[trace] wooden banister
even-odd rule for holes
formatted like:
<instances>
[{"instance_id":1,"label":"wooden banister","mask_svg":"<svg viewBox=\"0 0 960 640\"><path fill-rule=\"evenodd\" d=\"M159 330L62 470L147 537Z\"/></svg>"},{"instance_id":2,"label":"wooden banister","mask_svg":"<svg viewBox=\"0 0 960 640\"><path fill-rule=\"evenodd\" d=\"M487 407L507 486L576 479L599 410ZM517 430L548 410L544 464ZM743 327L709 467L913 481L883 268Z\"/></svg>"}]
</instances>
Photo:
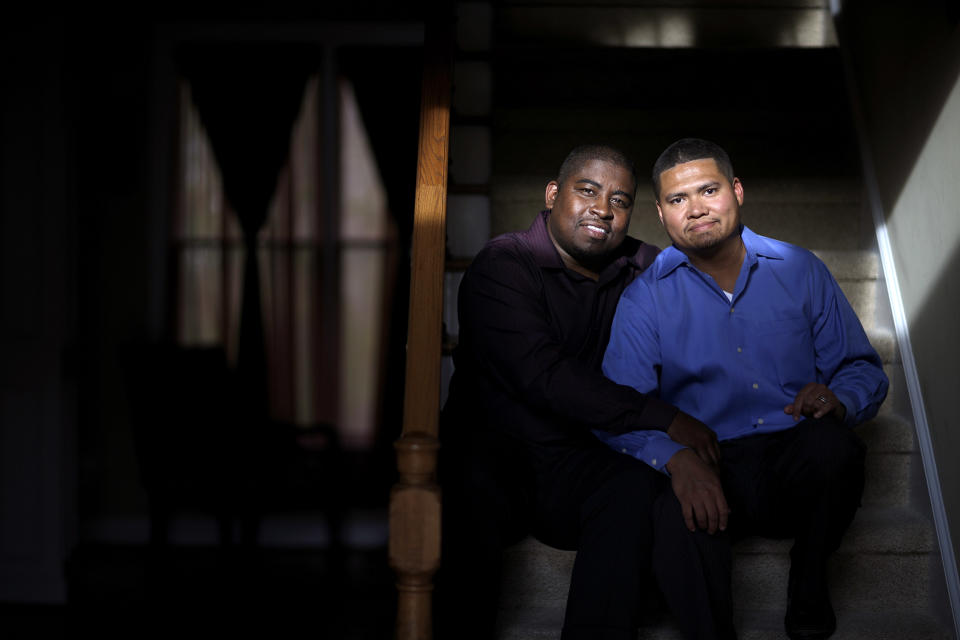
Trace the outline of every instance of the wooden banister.
<instances>
[{"instance_id":1,"label":"wooden banister","mask_svg":"<svg viewBox=\"0 0 960 640\"><path fill-rule=\"evenodd\" d=\"M397 576L398 602L395 637L399 640L430 640L432 636L431 610L433 585L432 579L440 561L440 493L435 474L437 464L443 281L445 250L445 223L450 114L452 51L452 25L448 23L427 23L425 32L419 151L412 250L403 430L396 444L399 479L391 491L389 521L389 561Z\"/></svg>"}]
</instances>

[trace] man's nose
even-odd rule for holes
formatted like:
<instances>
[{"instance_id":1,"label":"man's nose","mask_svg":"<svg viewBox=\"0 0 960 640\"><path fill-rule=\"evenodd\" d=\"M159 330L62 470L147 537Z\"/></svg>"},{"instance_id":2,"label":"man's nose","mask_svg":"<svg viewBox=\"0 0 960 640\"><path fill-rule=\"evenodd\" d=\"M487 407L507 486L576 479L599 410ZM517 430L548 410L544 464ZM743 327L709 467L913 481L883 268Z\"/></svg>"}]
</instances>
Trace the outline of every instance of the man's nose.
<instances>
[{"instance_id":1,"label":"man's nose","mask_svg":"<svg viewBox=\"0 0 960 640\"><path fill-rule=\"evenodd\" d=\"M612 217L612 207L609 200L600 198L591 207L591 212L595 215L601 218L608 218Z\"/></svg>"},{"instance_id":2,"label":"man's nose","mask_svg":"<svg viewBox=\"0 0 960 640\"><path fill-rule=\"evenodd\" d=\"M701 197L692 197L689 202L688 213L688 217L697 218L707 214L708 212L708 207Z\"/></svg>"}]
</instances>

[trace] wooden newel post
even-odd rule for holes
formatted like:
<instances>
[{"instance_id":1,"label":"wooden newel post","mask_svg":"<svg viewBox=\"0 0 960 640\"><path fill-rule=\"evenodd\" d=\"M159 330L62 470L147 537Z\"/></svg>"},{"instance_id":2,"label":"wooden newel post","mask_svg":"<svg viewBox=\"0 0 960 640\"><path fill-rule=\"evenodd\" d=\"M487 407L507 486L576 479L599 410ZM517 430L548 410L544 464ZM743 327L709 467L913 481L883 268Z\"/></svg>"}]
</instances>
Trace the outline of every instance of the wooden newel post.
<instances>
[{"instance_id":1,"label":"wooden newel post","mask_svg":"<svg viewBox=\"0 0 960 640\"><path fill-rule=\"evenodd\" d=\"M432 637L431 621L432 603L432 577L440 563L440 493L435 481L436 456L439 445L436 437L421 433L405 434L396 444L400 480L392 490L390 512L390 562L397 574L398 610L396 629L397 638L403 640L426 640Z\"/></svg>"},{"instance_id":2,"label":"wooden newel post","mask_svg":"<svg viewBox=\"0 0 960 640\"><path fill-rule=\"evenodd\" d=\"M447 171L448 162L452 52L452 24L447 21L426 25L424 52L425 56L421 109L418 168L412 251L403 432L396 444L399 478L391 493L389 560L397 575L398 603L396 634L397 640L430 640L432 636L432 578L440 563L440 490L436 482L439 404Z\"/></svg>"}]
</instances>

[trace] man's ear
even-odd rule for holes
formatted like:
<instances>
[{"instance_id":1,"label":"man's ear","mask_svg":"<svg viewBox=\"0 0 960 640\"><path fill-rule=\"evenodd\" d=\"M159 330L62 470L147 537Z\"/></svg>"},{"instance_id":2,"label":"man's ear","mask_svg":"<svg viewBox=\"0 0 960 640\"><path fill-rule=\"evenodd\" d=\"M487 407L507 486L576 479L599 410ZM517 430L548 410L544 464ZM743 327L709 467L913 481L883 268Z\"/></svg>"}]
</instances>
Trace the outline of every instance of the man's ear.
<instances>
[{"instance_id":1,"label":"man's ear","mask_svg":"<svg viewBox=\"0 0 960 640\"><path fill-rule=\"evenodd\" d=\"M663 215L662 210L660 204L658 200L655 200L655 204L657 209L658 215L660 221L662 226L663 226Z\"/></svg>"},{"instance_id":2,"label":"man's ear","mask_svg":"<svg viewBox=\"0 0 960 640\"><path fill-rule=\"evenodd\" d=\"M744 192L742 183L739 178L735 177L733 181L733 188L737 198L738 205L742 205L744 201Z\"/></svg>"},{"instance_id":3,"label":"man's ear","mask_svg":"<svg viewBox=\"0 0 960 640\"><path fill-rule=\"evenodd\" d=\"M552 209L558 194L559 184L555 181L551 181L546 185L545 196L546 209Z\"/></svg>"}]
</instances>

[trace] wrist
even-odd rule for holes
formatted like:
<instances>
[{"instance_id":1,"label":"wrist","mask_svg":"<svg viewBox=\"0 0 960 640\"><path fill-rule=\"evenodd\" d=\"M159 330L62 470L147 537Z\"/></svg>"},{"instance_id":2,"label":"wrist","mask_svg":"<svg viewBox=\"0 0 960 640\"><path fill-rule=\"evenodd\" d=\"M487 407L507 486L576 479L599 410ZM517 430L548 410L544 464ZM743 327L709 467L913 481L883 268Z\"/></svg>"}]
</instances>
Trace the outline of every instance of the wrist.
<instances>
[{"instance_id":1,"label":"wrist","mask_svg":"<svg viewBox=\"0 0 960 640\"><path fill-rule=\"evenodd\" d=\"M692 451L688 448L684 447L684 448L679 449L671 456L663 467L665 471L671 475L673 475L674 467L678 464L682 464L683 457L686 453Z\"/></svg>"},{"instance_id":2,"label":"wrist","mask_svg":"<svg viewBox=\"0 0 960 640\"><path fill-rule=\"evenodd\" d=\"M847 412L845 405L841 402L838 402L838 406L834 410L834 414L838 422L844 423L846 418Z\"/></svg>"}]
</instances>

